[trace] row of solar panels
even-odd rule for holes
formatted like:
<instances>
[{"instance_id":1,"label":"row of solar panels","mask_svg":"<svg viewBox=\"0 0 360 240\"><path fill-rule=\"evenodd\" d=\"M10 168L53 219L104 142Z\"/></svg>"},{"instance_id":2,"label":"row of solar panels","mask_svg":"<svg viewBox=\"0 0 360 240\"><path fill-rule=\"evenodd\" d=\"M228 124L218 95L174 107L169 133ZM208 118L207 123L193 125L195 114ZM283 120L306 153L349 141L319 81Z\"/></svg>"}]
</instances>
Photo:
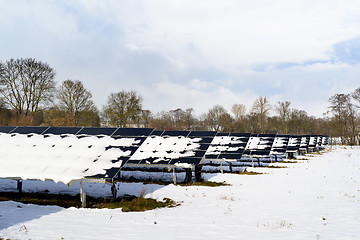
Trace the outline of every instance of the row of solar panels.
<instances>
[{"instance_id":1,"label":"row of solar panels","mask_svg":"<svg viewBox=\"0 0 360 240\"><path fill-rule=\"evenodd\" d=\"M209 161L219 160L224 161L235 161L240 159L244 156L257 157L286 154L288 152L318 148L328 144L328 136L306 135L285 135L238 133L220 133L212 131L160 131L149 128L93 128L71 127L26 127L0 126L0 146L0 154L2 153L4 158L11 159L6 146L19 144L20 148L12 147L13 154L19 158L17 151L26 151L29 158L36 159L41 158L41 154L47 154L48 161L64 161L73 158L83 165L80 170L85 177L112 178L118 171L124 164L168 165L186 166L186 164L197 165Z\"/></svg>"}]
</instances>

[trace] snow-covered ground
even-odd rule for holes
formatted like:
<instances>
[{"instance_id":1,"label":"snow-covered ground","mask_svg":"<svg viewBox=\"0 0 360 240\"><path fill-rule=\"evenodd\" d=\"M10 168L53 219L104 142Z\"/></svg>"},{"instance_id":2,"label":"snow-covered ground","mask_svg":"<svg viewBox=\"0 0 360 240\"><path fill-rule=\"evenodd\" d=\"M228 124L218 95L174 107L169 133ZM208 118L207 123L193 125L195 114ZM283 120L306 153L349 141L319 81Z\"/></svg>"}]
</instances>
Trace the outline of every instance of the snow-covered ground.
<instances>
[{"instance_id":1,"label":"snow-covered ground","mask_svg":"<svg viewBox=\"0 0 360 240\"><path fill-rule=\"evenodd\" d=\"M206 179L213 181L225 181L232 186L213 187L200 187L196 186L186 187L171 185L164 186L156 185L144 185L140 183L120 183L119 194L138 194L144 189L149 197L160 199L166 197L182 202L179 207L159 209L145 212L132 212L125 213L120 210L63 208L55 206L45 206L27 205L11 201L0 203L0 237L15 239L157 239L284 239L360 239L360 148L339 147L322 155L318 155L297 163L282 163L288 168L256 168L247 170L266 172L262 175L205 174ZM23 183L25 191L35 190L40 191L78 192L78 186L68 189L66 185L56 184L49 182L27 182ZM91 195L110 194L109 185L87 185L86 191ZM0 189L14 190L16 186L15 182L10 180L0 180Z\"/></svg>"}]
</instances>

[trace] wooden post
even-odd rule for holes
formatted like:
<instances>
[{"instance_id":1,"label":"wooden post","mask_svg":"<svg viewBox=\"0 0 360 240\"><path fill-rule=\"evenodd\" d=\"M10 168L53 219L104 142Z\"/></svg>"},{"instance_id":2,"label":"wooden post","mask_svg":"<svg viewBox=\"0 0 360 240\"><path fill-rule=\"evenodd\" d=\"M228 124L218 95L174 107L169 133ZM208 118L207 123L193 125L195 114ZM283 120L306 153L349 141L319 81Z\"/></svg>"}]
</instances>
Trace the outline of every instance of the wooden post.
<instances>
[{"instance_id":1,"label":"wooden post","mask_svg":"<svg viewBox=\"0 0 360 240\"><path fill-rule=\"evenodd\" d=\"M224 161L220 161L220 170L221 174L223 174L223 170L222 163Z\"/></svg>"}]
</instances>

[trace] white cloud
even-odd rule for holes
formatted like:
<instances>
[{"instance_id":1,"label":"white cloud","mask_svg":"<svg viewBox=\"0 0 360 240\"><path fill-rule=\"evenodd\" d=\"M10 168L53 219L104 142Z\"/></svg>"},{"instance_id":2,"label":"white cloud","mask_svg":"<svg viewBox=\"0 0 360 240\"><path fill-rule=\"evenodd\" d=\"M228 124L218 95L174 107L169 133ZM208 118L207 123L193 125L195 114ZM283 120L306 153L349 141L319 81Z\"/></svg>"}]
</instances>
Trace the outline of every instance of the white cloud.
<instances>
[{"instance_id":1,"label":"white cloud","mask_svg":"<svg viewBox=\"0 0 360 240\"><path fill-rule=\"evenodd\" d=\"M86 1L18 1L0 1L0 30L3 34L0 43L1 61L21 57L34 57L47 62L56 70L59 83L68 78L81 80L92 92L96 103L101 107L110 93L122 90L136 90L143 95L145 107L153 111L169 110L177 108L194 108L199 115L217 104L223 105L229 112L233 103L244 103L249 109L257 96L267 96L274 104L278 101L290 101L293 107L305 110L318 117L325 111L328 98L337 92L350 92L359 86L360 65L333 62L333 45L360 37L360 2L356 0L343 1L277 0L272 1L204 0L195 1L185 0L168 1L164 0ZM351 41L347 44L354 44L358 41Z\"/></svg>"}]
</instances>

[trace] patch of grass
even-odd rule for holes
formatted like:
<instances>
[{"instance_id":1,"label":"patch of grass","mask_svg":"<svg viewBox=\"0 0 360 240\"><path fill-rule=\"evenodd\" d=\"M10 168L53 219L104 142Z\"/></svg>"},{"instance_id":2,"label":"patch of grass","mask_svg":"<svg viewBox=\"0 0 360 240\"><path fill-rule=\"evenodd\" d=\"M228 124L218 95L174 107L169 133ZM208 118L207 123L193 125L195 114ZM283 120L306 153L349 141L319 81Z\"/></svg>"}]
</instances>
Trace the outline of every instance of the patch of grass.
<instances>
[{"instance_id":1,"label":"patch of grass","mask_svg":"<svg viewBox=\"0 0 360 240\"><path fill-rule=\"evenodd\" d=\"M286 161L282 161L278 163L286 163L284 164L291 163L298 163L295 161L290 161L284 160Z\"/></svg>"},{"instance_id":2,"label":"patch of grass","mask_svg":"<svg viewBox=\"0 0 360 240\"><path fill-rule=\"evenodd\" d=\"M265 173L255 172L251 172L250 170L250 172L245 169L243 172L240 172L236 174L243 175L260 175Z\"/></svg>"},{"instance_id":3,"label":"patch of grass","mask_svg":"<svg viewBox=\"0 0 360 240\"><path fill-rule=\"evenodd\" d=\"M179 205L179 204L170 199L166 198L162 201L158 201L154 199L144 197L144 192L142 192L140 197L130 196L125 196L122 198L113 199L103 198L95 198L88 196L86 198L87 204L86 208L108 208L112 209L117 208L122 208L122 211L126 212L133 211L142 211L151 210L156 208L167 207L175 207ZM67 208L72 207L81 207L80 197L79 194L75 196L65 194L63 195L52 194L42 193L24 193L20 194L16 192L0 192L0 201L7 201L12 200L26 204L49 205L55 205Z\"/></svg>"},{"instance_id":4,"label":"patch of grass","mask_svg":"<svg viewBox=\"0 0 360 240\"><path fill-rule=\"evenodd\" d=\"M199 182L185 183L178 184L181 186L202 186L213 187L226 186L230 186L230 184L228 184L225 182L218 182L208 181L204 181L203 182Z\"/></svg>"},{"instance_id":5,"label":"patch of grass","mask_svg":"<svg viewBox=\"0 0 360 240\"><path fill-rule=\"evenodd\" d=\"M134 212L152 210L157 208L170 207L175 207L180 205L180 204L168 198L164 198L164 200L162 201L158 201L155 199L149 198L145 198L142 194L141 196L137 198L133 198L132 200L128 199L114 200L113 202L97 204L93 207L100 208L106 208L110 209L121 208L123 212Z\"/></svg>"}]
</instances>

